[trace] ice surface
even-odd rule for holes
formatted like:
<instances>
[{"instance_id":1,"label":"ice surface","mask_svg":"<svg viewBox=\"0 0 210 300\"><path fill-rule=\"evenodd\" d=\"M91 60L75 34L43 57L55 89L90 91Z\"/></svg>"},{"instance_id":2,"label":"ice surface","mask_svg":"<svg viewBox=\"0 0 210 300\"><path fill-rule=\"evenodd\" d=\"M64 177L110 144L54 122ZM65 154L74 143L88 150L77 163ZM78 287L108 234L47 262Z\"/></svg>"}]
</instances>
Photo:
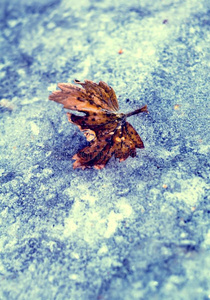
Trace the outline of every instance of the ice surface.
<instances>
[{"instance_id":1,"label":"ice surface","mask_svg":"<svg viewBox=\"0 0 210 300\"><path fill-rule=\"evenodd\" d=\"M32 1L2 0L0 13L1 23L0 46L1 50L0 67L1 88L0 115L0 300L43 300L93 300L178 299L193 300L210 298L209 281L210 249L208 186L209 182L208 171L209 137L208 117L209 101L209 24L208 1L188 0L183 1L123 0L89 0ZM117 94L121 111L128 112L147 103L150 115L134 116L129 120L144 140L145 150L138 150L137 158L130 158L121 163L112 159L104 170L73 170L71 157L86 143L84 137L75 126L69 124L64 110L57 104L48 100L48 95L55 89L58 82L72 82L75 78L80 80L89 79L97 82L103 80L113 87ZM122 48L122 54L117 53Z\"/></svg>"}]
</instances>

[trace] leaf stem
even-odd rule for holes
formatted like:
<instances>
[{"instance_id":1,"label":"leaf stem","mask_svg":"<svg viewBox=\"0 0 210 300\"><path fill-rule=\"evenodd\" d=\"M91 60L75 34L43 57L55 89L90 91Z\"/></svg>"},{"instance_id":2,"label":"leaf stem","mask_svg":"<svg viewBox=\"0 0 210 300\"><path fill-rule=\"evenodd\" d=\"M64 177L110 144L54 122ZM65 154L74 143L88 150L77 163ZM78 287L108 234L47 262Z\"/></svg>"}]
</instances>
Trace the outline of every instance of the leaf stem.
<instances>
[{"instance_id":1,"label":"leaf stem","mask_svg":"<svg viewBox=\"0 0 210 300\"><path fill-rule=\"evenodd\" d=\"M143 107L133 111L126 114L125 113L126 117L130 117L130 116L144 112L148 113L147 106L146 104L144 107L143 105Z\"/></svg>"}]
</instances>

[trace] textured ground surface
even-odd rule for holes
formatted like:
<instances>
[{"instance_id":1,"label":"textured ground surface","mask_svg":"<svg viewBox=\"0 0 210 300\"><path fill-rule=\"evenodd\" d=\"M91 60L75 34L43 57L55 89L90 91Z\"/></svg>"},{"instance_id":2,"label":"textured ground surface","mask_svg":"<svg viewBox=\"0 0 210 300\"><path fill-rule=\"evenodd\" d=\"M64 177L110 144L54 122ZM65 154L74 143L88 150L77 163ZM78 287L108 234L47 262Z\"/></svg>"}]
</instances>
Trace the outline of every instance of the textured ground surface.
<instances>
[{"instance_id":1,"label":"textured ground surface","mask_svg":"<svg viewBox=\"0 0 210 300\"><path fill-rule=\"evenodd\" d=\"M152 1L120 0L90 1L85 0L1 1L0 70L1 85L0 118L0 208L0 299L19 300L52 300L90 300L201 299L210 299L209 282L209 253L210 239L208 214L210 209L207 199L208 171L207 166L208 160L207 98L209 94L208 43L209 18L207 0L181 0ZM130 158L121 163L112 159L104 170L73 170L71 158L86 143L84 137L74 125L68 123L65 112L60 105L48 100L48 96L56 87L56 82L71 82L75 79L104 80L115 89L122 111L126 112L147 104L151 114L130 117L129 121L141 135L145 145L145 150L138 150L137 158ZM117 53L122 48L123 54Z\"/></svg>"}]
</instances>

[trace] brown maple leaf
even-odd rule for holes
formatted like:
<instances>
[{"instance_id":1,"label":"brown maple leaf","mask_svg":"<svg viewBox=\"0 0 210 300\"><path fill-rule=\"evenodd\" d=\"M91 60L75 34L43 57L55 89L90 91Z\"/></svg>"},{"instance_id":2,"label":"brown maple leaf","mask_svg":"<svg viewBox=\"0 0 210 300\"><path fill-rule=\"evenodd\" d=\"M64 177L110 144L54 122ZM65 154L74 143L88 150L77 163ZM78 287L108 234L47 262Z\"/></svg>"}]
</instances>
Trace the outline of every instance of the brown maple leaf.
<instances>
[{"instance_id":1,"label":"brown maple leaf","mask_svg":"<svg viewBox=\"0 0 210 300\"><path fill-rule=\"evenodd\" d=\"M121 161L123 161L129 157L136 157L136 148L144 148L142 140L134 128L126 120L127 117L143 112L148 112L146 105L141 108L126 114L117 112L119 108L117 98L113 89L101 80L98 84L86 79L84 83L83 83L75 79L75 84L80 84L83 88L78 87L72 84L64 83L58 83L58 86L61 90L54 91L49 97L50 100L63 104L64 108L84 113L85 115L81 116L70 113L68 113L68 119L71 123L76 124L86 137L90 144L73 156L74 162L73 167L85 169L86 168L93 167L97 169L102 169L113 155Z\"/></svg>"}]
</instances>

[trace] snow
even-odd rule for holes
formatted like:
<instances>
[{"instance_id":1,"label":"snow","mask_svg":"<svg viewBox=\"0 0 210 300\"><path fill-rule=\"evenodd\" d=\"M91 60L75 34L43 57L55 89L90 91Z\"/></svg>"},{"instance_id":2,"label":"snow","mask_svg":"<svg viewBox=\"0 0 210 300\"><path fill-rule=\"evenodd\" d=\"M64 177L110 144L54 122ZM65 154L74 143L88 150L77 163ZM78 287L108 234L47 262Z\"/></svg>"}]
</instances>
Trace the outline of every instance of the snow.
<instances>
[{"instance_id":1,"label":"snow","mask_svg":"<svg viewBox=\"0 0 210 300\"><path fill-rule=\"evenodd\" d=\"M78 1L67 0L55 1L11 1L2 1L0 45L1 49L0 152L0 299L6 300L43 299L69 299L73 300L104 299L118 300L153 299L209 299L209 218L208 187L209 183L208 162L209 147L208 110L209 87L208 54L208 6L206 1L189 0L143 1L132 0ZM96 82L103 80L113 87L119 100L120 111L127 112L147 104L149 115L135 116L128 119L144 141L145 148L137 151L137 156L120 163L112 158L105 169L73 170L71 157L87 143L78 128L68 122L65 110L58 104L48 100L49 94L55 90L58 82L72 82L75 78L80 80L89 79Z\"/></svg>"}]
</instances>

